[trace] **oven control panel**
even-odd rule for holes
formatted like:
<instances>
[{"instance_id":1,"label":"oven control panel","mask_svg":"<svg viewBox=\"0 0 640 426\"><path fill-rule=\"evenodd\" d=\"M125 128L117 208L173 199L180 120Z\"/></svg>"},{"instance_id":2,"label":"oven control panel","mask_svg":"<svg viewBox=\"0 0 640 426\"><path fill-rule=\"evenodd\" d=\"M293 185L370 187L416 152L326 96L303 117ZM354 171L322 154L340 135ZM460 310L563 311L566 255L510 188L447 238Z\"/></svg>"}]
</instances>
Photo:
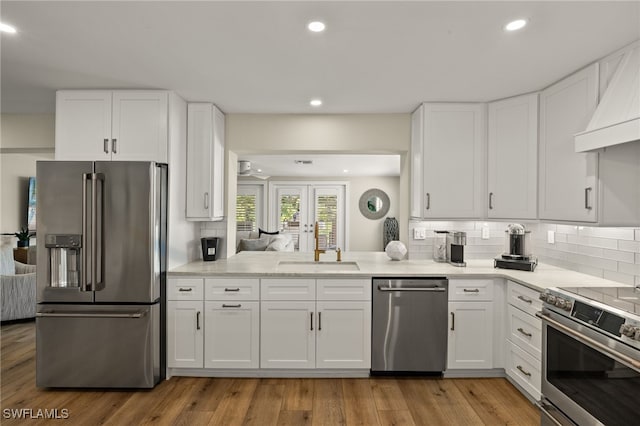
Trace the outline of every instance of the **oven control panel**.
<instances>
[{"instance_id":1,"label":"oven control panel","mask_svg":"<svg viewBox=\"0 0 640 426\"><path fill-rule=\"evenodd\" d=\"M559 296L554 295L547 293L540 293L539 297L542 301L566 311L571 312L573 305L572 301Z\"/></svg>"}]
</instances>

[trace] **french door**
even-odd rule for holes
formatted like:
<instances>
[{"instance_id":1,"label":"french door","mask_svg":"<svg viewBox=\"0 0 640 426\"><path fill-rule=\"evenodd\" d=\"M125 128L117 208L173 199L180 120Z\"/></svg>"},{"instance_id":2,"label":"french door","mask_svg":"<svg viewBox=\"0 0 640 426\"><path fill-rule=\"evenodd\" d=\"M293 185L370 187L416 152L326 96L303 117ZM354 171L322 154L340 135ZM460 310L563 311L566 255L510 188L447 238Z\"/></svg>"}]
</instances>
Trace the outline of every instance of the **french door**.
<instances>
[{"instance_id":1,"label":"french door","mask_svg":"<svg viewBox=\"0 0 640 426\"><path fill-rule=\"evenodd\" d=\"M319 237L319 248L332 250L339 248L346 251L345 230L345 198L346 186L342 184L314 184L306 185L279 183L272 183L270 187L270 229L293 234L296 251L314 251L314 224L318 221Z\"/></svg>"}]
</instances>

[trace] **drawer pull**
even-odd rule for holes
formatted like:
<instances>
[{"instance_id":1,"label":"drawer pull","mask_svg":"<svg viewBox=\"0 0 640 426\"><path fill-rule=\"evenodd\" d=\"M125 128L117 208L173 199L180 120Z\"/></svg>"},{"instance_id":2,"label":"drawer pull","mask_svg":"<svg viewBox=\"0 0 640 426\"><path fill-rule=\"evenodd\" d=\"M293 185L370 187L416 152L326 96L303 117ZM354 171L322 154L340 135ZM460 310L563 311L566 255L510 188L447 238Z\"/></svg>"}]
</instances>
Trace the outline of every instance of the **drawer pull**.
<instances>
[{"instance_id":1,"label":"drawer pull","mask_svg":"<svg viewBox=\"0 0 640 426\"><path fill-rule=\"evenodd\" d=\"M520 294L517 298L522 301L529 304L532 304L532 300L521 295Z\"/></svg>"},{"instance_id":2,"label":"drawer pull","mask_svg":"<svg viewBox=\"0 0 640 426\"><path fill-rule=\"evenodd\" d=\"M532 334L527 332L523 329L522 328L518 328L517 331L524 335L528 337L532 337Z\"/></svg>"},{"instance_id":3,"label":"drawer pull","mask_svg":"<svg viewBox=\"0 0 640 426\"><path fill-rule=\"evenodd\" d=\"M480 290L476 288L477 289L465 289L467 288L463 289L463 292L468 293L479 293L480 291Z\"/></svg>"},{"instance_id":4,"label":"drawer pull","mask_svg":"<svg viewBox=\"0 0 640 426\"><path fill-rule=\"evenodd\" d=\"M243 305L239 304L236 304L232 305L228 304L223 304L222 307L225 308L239 308Z\"/></svg>"},{"instance_id":5,"label":"drawer pull","mask_svg":"<svg viewBox=\"0 0 640 426\"><path fill-rule=\"evenodd\" d=\"M179 288L179 292L190 292L194 289L190 288Z\"/></svg>"},{"instance_id":6,"label":"drawer pull","mask_svg":"<svg viewBox=\"0 0 640 426\"><path fill-rule=\"evenodd\" d=\"M517 364L516 368L525 375L529 377L533 376L531 374L531 373L526 371L522 366L518 365Z\"/></svg>"},{"instance_id":7,"label":"drawer pull","mask_svg":"<svg viewBox=\"0 0 640 426\"><path fill-rule=\"evenodd\" d=\"M238 292L241 290L238 288L225 288L224 292Z\"/></svg>"}]
</instances>

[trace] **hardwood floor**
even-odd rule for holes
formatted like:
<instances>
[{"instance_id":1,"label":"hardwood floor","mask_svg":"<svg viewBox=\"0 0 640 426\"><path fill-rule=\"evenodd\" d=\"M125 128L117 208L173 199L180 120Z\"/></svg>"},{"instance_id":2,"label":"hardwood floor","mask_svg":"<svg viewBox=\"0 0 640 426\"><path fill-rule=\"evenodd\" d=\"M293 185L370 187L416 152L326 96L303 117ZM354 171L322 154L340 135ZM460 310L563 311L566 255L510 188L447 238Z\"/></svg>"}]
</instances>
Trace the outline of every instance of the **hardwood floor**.
<instances>
[{"instance_id":1,"label":"hardwood floor","mask_svg":"<svg viewBox=\"0 0 640 426\"><path fill-rule=\"evenodd\" d=\"M370 378L366 379L239 379L174 377L150 391L111 391L43 390L35 388L35 331L34 322L1 326L1 421L3 425L57 423L76 425L137 425L156 424L195 425L423 425L540 425L539 412L505 379ZM65 420L22 419L10 418L12 410L31 409L28 415L37 418L39 409L54 410L59 417L68 416Z\"/></svg>"}]
</instances>

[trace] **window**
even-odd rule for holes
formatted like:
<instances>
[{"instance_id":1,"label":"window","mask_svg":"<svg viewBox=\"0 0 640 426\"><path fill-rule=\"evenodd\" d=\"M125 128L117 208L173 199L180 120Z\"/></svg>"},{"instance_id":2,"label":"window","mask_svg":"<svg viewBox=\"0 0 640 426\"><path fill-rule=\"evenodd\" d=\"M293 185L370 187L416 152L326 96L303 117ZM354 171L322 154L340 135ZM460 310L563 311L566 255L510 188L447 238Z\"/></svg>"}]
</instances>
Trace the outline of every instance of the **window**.
<instances>
[{"instance_id":1,"label":"window","mask_svg":"<svg viewBox=\"0 0 640 426\"><path fill-rule=\"evenodd\" d=\"M258 228L262 226L262 212L263 206L262 201L263 185L258 185L238 184L238 188L236 200L236 223L238 232L257 232Z\"/></svg>"}]
</instances>

